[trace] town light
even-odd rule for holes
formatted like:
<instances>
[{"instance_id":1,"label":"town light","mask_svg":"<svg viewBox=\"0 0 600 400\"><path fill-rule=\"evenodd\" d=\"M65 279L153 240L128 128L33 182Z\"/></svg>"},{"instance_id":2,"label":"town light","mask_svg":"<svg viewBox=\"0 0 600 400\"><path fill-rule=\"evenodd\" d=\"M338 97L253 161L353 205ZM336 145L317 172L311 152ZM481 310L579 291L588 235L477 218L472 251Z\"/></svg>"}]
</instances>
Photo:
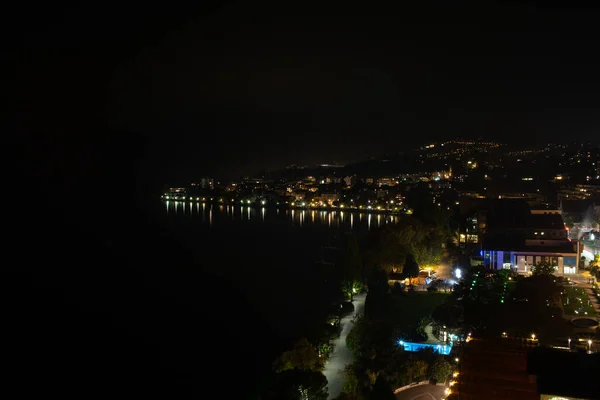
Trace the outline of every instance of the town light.
<instances>
[{"instance_id":1,"label":"town light","mask_svg":"<svg viewBox=\"0 0 600 400\"><path fill-rule=\"evenodd\" d=\"M460 372L455 371L453 374L453 376L454 378L458 377L459 373Z\"/></svg>"},{"instance_id":2,"label":"town light","mask_svg":"<svg viewBox=\"0 0 600 400\"><path fill-rule=\"evenodd\" d=\"M536 337L535 333L532 333L531 336L532 340L535 340L536 338Z\"/></svg>"},{"instance_id":3,"label":"town light","mask_svg":"<svg viewBox=\"0 0 600 400\"><path fill-rule=\"evenodd\" d=\"M455 275L457 279L461 279L462 275L462 272L460 268L457 268L455 271Z\"/></svg>"}]
</instances>

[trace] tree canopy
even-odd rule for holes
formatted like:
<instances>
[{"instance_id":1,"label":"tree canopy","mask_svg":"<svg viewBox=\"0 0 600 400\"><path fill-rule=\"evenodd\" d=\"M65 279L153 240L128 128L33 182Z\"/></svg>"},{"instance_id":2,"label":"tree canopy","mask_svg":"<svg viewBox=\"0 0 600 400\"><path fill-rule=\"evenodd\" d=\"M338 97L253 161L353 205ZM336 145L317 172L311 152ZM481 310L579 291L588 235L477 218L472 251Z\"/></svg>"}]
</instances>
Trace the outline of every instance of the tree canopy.
<instances>
[{"instance_id":1,"label":"tree canopy","mask_svg":"<svg viewBox=\"0 0 600 400\"><path fill-rule=\"evenodd\" d=\"M277 383L272 398L279 400L327 400L328 396L327 384L327 380L323 373L316 371L293 369L277 374Z\"/></svg>"},{"instance_id":2,"label":"tree canopy","mask_svg":"<svg viewBox=\"0 0 600 400\"><path fill-rule=\"evenodd\" d=\"M383 374L379 374L373 387L373 389L369 398L372 400L395 400L395 396L391 387L389 383Z\"/></svg>"},{"instance_id":3,"label":"tree canopy","mask_svg":"<svg viewBox=\"0 0 600 400\"><path fill-rule=\"evenodd\" d=\"M452 372L452 365L442 356L437 356L431 365L430 370L430 377L435 380L439 383L445 382L448 377Z\"/></svg>"},{"instance_id":4,"label":"tree canopy","mask_svg":"<svg viewBox=\"0 0 600 400\"><path fill-rule=\"evenodd\" d=\"M412 254L409 254L406 259L403 269L402 275L408 278L414 278L418 276L419 272L419 266L416 261Z\"/></svg>"},{"instance_id":5,"label":"tree canopy","mask_svg":"<svg viewBox=\"0 0 600 400\"><path fill-rule=\"evenodd\" d=\"M441 261L443 253L443 244L447 241L448 235L444 228L431 223L424 223L414 218L404 217L400 223L386 226L373 235L368 246L366 257L371 267L380 267L389 272L393 270L400 270L406 262L411 255L418 265L427 266L437 266Z\"/></svg>"},{"instance_id":6,"label":"tree canopy","mask_svg":"<svg viewBox=\"0 0 600 400\"><path fill-rule=\"evenodd\" d=\"M555 265L553 265L547 262L538 262L536 266L534 268L532 274L535 275L551 275L556 272L555 267Z\"/></svg>"},{"instance_id":7,"label":"tree canopy","mask_svg":"<svg viewBox=\"0 0 600 400\"><path fill-rule=\"evenodd\" d=\"M318 352L312 344L310 344L306 338L303 338L297 342L291 350L285 352L275 361L274 366L275 372L282 372L295 369L313 371L320 371L322 367L321 357L320 359Z\"/></svg>"}]
</instances>

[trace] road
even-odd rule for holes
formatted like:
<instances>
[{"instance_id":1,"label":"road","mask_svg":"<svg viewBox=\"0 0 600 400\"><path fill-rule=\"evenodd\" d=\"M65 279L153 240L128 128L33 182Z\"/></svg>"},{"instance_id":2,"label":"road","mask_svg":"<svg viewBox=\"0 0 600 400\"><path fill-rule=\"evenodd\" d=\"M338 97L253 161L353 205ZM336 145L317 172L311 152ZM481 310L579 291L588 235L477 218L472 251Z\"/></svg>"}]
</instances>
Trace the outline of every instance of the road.
<instances>
[{"instance_id":1,"label":"road","mask_svg":"<svg viewBox=\"0 0 600 400\"><path fill-rule=\"evenodd\" d=\"M351 330L353 325L353 318L357 315L362 315L364 309L364 305L366 294L361 294L354 297L354 312L341 320L342 330L340 337L333 342L334 349L329 359L325 364L323 372L328 381L328 386L329 400L337 397L341 392L344 383L345 377L343 372L346 365L352 363L352 354L346 345L346 337Z\"/></svg>"},{"instance_id":2,"label":"road","mask_svg":"<svg viewBox=\"0 0 600 400\"><path fill-rule=\"evenodd\" d=\"M404 390L396 394L396 400L439 400L443 398L445 387L436 385L422 385L416 387Z\"/></svg>"}]
</instances>

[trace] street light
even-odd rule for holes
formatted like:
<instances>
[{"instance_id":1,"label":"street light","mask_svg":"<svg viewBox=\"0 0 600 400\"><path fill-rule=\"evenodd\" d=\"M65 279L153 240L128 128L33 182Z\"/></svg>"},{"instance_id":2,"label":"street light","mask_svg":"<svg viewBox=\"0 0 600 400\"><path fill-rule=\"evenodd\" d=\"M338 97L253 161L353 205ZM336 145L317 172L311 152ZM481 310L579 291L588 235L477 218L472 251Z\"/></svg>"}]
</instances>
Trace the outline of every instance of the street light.
<instances>
[{"instance_id":1,"label":"street light","mask_svg":"<svg viewBox=\"0 0 600 400\"><path fill-rule=\"evenodd\" d=\"M532 340L535 340L536 338L536 337L535 333L532 333L531 336Z\"/></svg>"},{"instance_id":2,"label":"street light","mask_svg":"<svg viewBox=\"0 0 600 400\"><path fill-rule=\"evenodd\" d=\"M570 351L571 349L571 338L568 338L568 345Z\"/></svg>"},{"instance_id":3,"label":"street light","mask_svg":"<svg viewBox=\"0 0 600 400\"><path fill-rule=\"evenodd\" d=\"M591 353L591 348L592 340L589 339L587 342L588 342L588 351L590 355Z\"/></svg>"}]
</instances>

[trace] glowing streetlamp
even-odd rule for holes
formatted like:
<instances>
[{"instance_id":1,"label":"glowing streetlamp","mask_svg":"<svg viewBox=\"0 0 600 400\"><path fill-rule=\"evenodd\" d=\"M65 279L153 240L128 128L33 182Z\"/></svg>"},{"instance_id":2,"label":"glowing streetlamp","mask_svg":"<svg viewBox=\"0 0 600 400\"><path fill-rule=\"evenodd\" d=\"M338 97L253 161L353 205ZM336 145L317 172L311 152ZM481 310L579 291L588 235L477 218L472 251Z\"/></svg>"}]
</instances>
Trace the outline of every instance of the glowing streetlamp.
<instances>
[{"instance_id":1,"label":"glowing streetlamp","mask_svg":"<svg viewBox=\"0 0 600 400\"><path fill-rule=\"evenodd\" d=\"M591 354L591 348L592 340L589 339L587 342L588 342L588 353Z\"/></svg>"},{"instance_id":2,"label":"glowing streetlamp","mask_svg":"<svg viewBox=\"0 0 600 400\"><path fill-rule=\"evenodd\" d=\"M536 340L536 336L535 333L532 333L531 335L531 339L535 341Z\"/></svg>"},{"instance_id":3,"label":"glowing streetlamp","mask_svg":"<svg viewBox=\"0 0 600 400\"><path fill-rule=\"evenodd\" d=\"M571 349L571 338L568 338L568 345L570 351Z\"/></svg>"}]
</instances>

